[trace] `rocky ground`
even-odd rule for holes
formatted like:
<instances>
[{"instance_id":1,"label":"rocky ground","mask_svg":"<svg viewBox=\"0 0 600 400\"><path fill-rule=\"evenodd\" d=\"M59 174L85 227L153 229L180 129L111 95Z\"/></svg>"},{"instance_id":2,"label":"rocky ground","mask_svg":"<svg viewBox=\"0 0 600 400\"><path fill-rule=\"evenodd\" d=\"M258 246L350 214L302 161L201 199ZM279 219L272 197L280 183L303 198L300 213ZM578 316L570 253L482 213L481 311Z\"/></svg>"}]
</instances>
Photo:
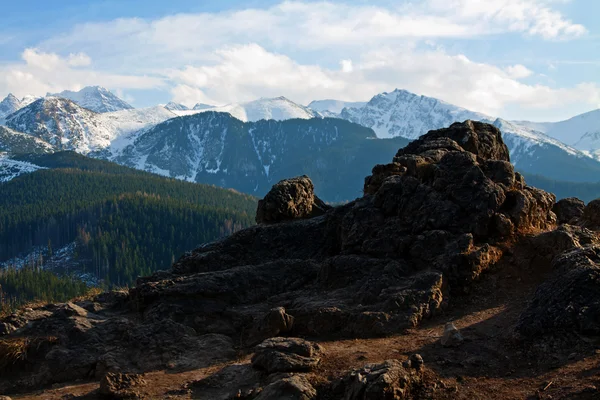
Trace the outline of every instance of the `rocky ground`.
<instances>
[{"instance_id":1,"label":"rocky ground","mask_svg":"<svg viewBox=\"0 0 600 400\"><path fill-rule=\"evenodd\" d=\"M259 205L256 226L185 254L172 268L138 280L136 287L126 292L113 292L70 303L25 308L0 321L0 392L19 398L57 398L342 399L526 399L600 399L600 279L598 266L600 261L600 201L586 205L573 198L556 203L553 195L528 186L513 168L499 131L490 125L469 121L427 134L399 151L391 164L376 166L365 180L365 196L347 205L331 208L315 197L310 179L301 177L278 183Z\"/></svg>"}]
</instances>

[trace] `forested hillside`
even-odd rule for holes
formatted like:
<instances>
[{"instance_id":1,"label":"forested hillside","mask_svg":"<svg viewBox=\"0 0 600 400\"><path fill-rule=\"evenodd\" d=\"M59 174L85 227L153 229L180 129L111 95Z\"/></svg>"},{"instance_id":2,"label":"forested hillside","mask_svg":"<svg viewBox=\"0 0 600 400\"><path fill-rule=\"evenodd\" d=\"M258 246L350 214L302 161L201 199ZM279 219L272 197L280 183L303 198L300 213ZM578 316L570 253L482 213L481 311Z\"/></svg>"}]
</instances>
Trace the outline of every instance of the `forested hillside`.
<instances>
[{"instance_id":1,"label":"forested hillside","mask_svg":"<svg viewBox=\"0 0 600 400\"><path fill-rule=\"evenodd\" d=\"M0 260L6 268L30 268L29 273L41 280L49 278L35 271L57 264L55 272L61 275L73 272L90 276L105 286L118 286L129 285L138 277L170 266L174 259L199 245L253 224L256 202L255 198L229 190L170 179L131 169L103 161L90 159L71 152L65 152L48 155L19 158L49 168L24 175L0 185ZM10 283L20 280L3 273L0 278L4 293L13 293L18 284ZM50 263L60 250L63 254L60 263ZM22 258L35 250L33 257Z\"/></svg>"}]
</instances>

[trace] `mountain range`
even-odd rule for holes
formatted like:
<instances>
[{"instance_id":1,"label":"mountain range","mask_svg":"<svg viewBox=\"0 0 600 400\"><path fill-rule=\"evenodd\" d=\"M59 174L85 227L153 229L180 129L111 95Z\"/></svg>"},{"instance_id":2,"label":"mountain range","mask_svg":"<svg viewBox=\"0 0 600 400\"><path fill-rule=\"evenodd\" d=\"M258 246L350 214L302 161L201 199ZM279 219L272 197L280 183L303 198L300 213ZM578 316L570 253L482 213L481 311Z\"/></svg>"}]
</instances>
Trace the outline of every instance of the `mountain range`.
<instances>
[{"instance_id":1,"label":"mountain range","mask_svg":"<svg viewBox=\"0 0 600 400\"><path fill-rule=\"evenodd\" d=\"M303 106L283 97L217 106L198 103L192 108L172 102L164 106L135 109L104 88L90 87L77 92L64 92L39 99L28 105L10 95L0 103L0 110L18 109L6 115L2 122L7 129L0 131L0 151L15 154L30 150L37 152L69 150L183 180L215 184L262 196L278 180L293 175L310 174L317 188L326 187L332 192L322 196L328 201L342 201L356 197L360 188L345 184L345 180L355 183L368 173L371 165L387 161L398 148L428 131L468 119L492 123L501 130L516 168L525 173L571 182L597 182L600 170L596 152L600 147L600 109L558 123L537 123L525 121L509 121L464 109L431 97L421 96L402 90L380 93L367 102L348 102L337 100L319 100ZM332 168L338 172L336 177L326 176Z\"/></svg>"}]
</instances>

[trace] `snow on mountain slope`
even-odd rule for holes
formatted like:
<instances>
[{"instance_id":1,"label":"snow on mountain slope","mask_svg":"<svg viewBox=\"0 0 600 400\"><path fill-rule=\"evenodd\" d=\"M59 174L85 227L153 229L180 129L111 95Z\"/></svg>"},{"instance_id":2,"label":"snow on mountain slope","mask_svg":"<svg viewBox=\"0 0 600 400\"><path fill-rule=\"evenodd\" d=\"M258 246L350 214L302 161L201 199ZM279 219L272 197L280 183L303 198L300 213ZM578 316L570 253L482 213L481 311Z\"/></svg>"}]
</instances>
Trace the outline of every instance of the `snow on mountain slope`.
<instances>
[{"instance_id":1,"label":"snow on mountain slope","mask_svg":"<svg viewBox=\"0 0 600 400\"><path fill-rule=\"evenodd\" d=\"M40 169L44 169L44 168L27 162L19 161L14 160L10 159L6 153L0 153L0 182L7 182L21 175L26 173L30 173Z\"/></svg>"},{"instance_id":2,"label":"snow on mountain slope","mask_svg":"<svg viewBox=\"0 0 600 400\"><path fill-rule=\"evenodd\" d=\"M159 106L146 109L132 109L99 114L82 107L67 99L58 97L45 97L16 112L6 119L5 123L9 128L32 135L52 145L58 150L73 150L83 154L108 148L116 139L134 132L143 130L167 119L175 117L173 113Z\"/></svg>"},{"instance_id":3,"label":"snow on mountain slope","mask_svg":"<svg viewBox=\"0 0 600 400\"><path fill-rule=\"evenodd\" d=\"M364 107L342 109L341 117L373 129L379 138L385 138L401 136L410 139L415 139L432 129L438 129L449 125L454 122L470 119L477 120L489 120L493 118L455 106L437 99L414 94L404 90L397 89L392 92L379 94L372 98Z\"/></svg>"},{"instance_id":4,"label":"snow on mountain slope","mask_svg":"<svg viewBox=\"0 0 600 400\"><path fill-rule=\"evenodd\" d=\"M169 102L163 107L166 109L172 111L185 111L190 110L189 107L186 106L182 104L173 102Z\"/></svg>"},{"instance_id":5,"label":"snow on mountain slope","mask_svg":"<svg viewBox=\"0 0 600 400\"><path fill-rule=\"evenodd\" d=\"M133 107L118 97L108 90L100 86L90 86L84 88L77 92L66 90L60 93L54 94L48 94L47 97L60 97L68 99L76 103L80 106L95 112L100 113L111 112L128 109L133 109Z\"/></svg>"},{"instance_id":6,"label":"snow on mountain slope","mask_svg":"<svg viewBox=\"0 0 600 400\"><path fill-rule=\"evenodd\" d=\"M39 96L27 95L21 99L21 107L25 107L37 100L38 100L42 97Z\"/></svg>"},{"instance_id":7,"label":"snow on mountain slope","mask_svg":"<svg viewBox=\"0 0 600 400\"><path fill-rule=\"evenodd\" d=\"M3 99L0 103L0 118L3 118L13 113L22 107L20 100L15 97L12 93L9 93L6 98Z\"/></svg>"},{"instance_id":8,"label":"snow on mountain slope","mask_svg":"<svg viewBox=\"0 0 600 400\"><path fill-rule=\"evenodd\" d=\"M29 134L18 132L4 126L0 126L0 152L4 152L10 154L19 154L34 153L38 154L51 153L55 150L50 144Z\"/></svg>"},{"instance_id":9,"label":"snow on mountain slope","mask_svg":"<svg viewBox=\"0 0 600 400\"><path fill-rule=\"evenodd\" d=\"M189 113L184 112L179 115L191 115L200 112L212 111L229 113L234 117L244 122L255 122L261 120L276 120L280 121L290 119L308 119L322 116L307 107L300 105L282 96L275 98L265 98L243 103L233 103L228 105L201 109L196 109L197 105L194 107L194 111Z\"/></svg>"},{"instance_id":10,"label":"snow on mountain slope","mask_svg":"<svg viewBox=\"0 0 600 400\"><path fill-rule=\"evenodd\" d=\"M308 106L310 109L320 113L326 116L334 117L340 114L344 108L360 108L365 106L368 102L349 102L330 99L325 100L320 100L312 101Z\"/></svg>"}]
</instances>

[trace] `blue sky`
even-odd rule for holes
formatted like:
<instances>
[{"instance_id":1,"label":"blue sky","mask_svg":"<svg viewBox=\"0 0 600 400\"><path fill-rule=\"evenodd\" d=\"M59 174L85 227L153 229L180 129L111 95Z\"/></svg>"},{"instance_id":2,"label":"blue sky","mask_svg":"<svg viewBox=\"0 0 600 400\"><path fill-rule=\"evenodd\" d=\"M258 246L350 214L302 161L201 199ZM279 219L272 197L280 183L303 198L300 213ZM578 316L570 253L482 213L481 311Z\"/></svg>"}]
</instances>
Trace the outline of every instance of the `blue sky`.
<instances>
[{"instance_id":1,"label":"blue sky","mask_svg":"<svg viewBox=\"0 0 600 400\"><path fill-rule=\"evenodd\" d=\"M63 0L56 2L24 0L3 5L4 16L0 31L0 97L12 92L18 96L77 89L89 85L103 85L140 108L172 100L190 105L199 102L219 104L283 95L304 105L315 99L332 98L353 101L367 100L379 92L401 88L447 101L470 109L510 119L558 120L600 107L600 2L596 0L452 0L323 2L319 1L156 1L152 0L102 1Z\"/></svg>"}]
</instances>

